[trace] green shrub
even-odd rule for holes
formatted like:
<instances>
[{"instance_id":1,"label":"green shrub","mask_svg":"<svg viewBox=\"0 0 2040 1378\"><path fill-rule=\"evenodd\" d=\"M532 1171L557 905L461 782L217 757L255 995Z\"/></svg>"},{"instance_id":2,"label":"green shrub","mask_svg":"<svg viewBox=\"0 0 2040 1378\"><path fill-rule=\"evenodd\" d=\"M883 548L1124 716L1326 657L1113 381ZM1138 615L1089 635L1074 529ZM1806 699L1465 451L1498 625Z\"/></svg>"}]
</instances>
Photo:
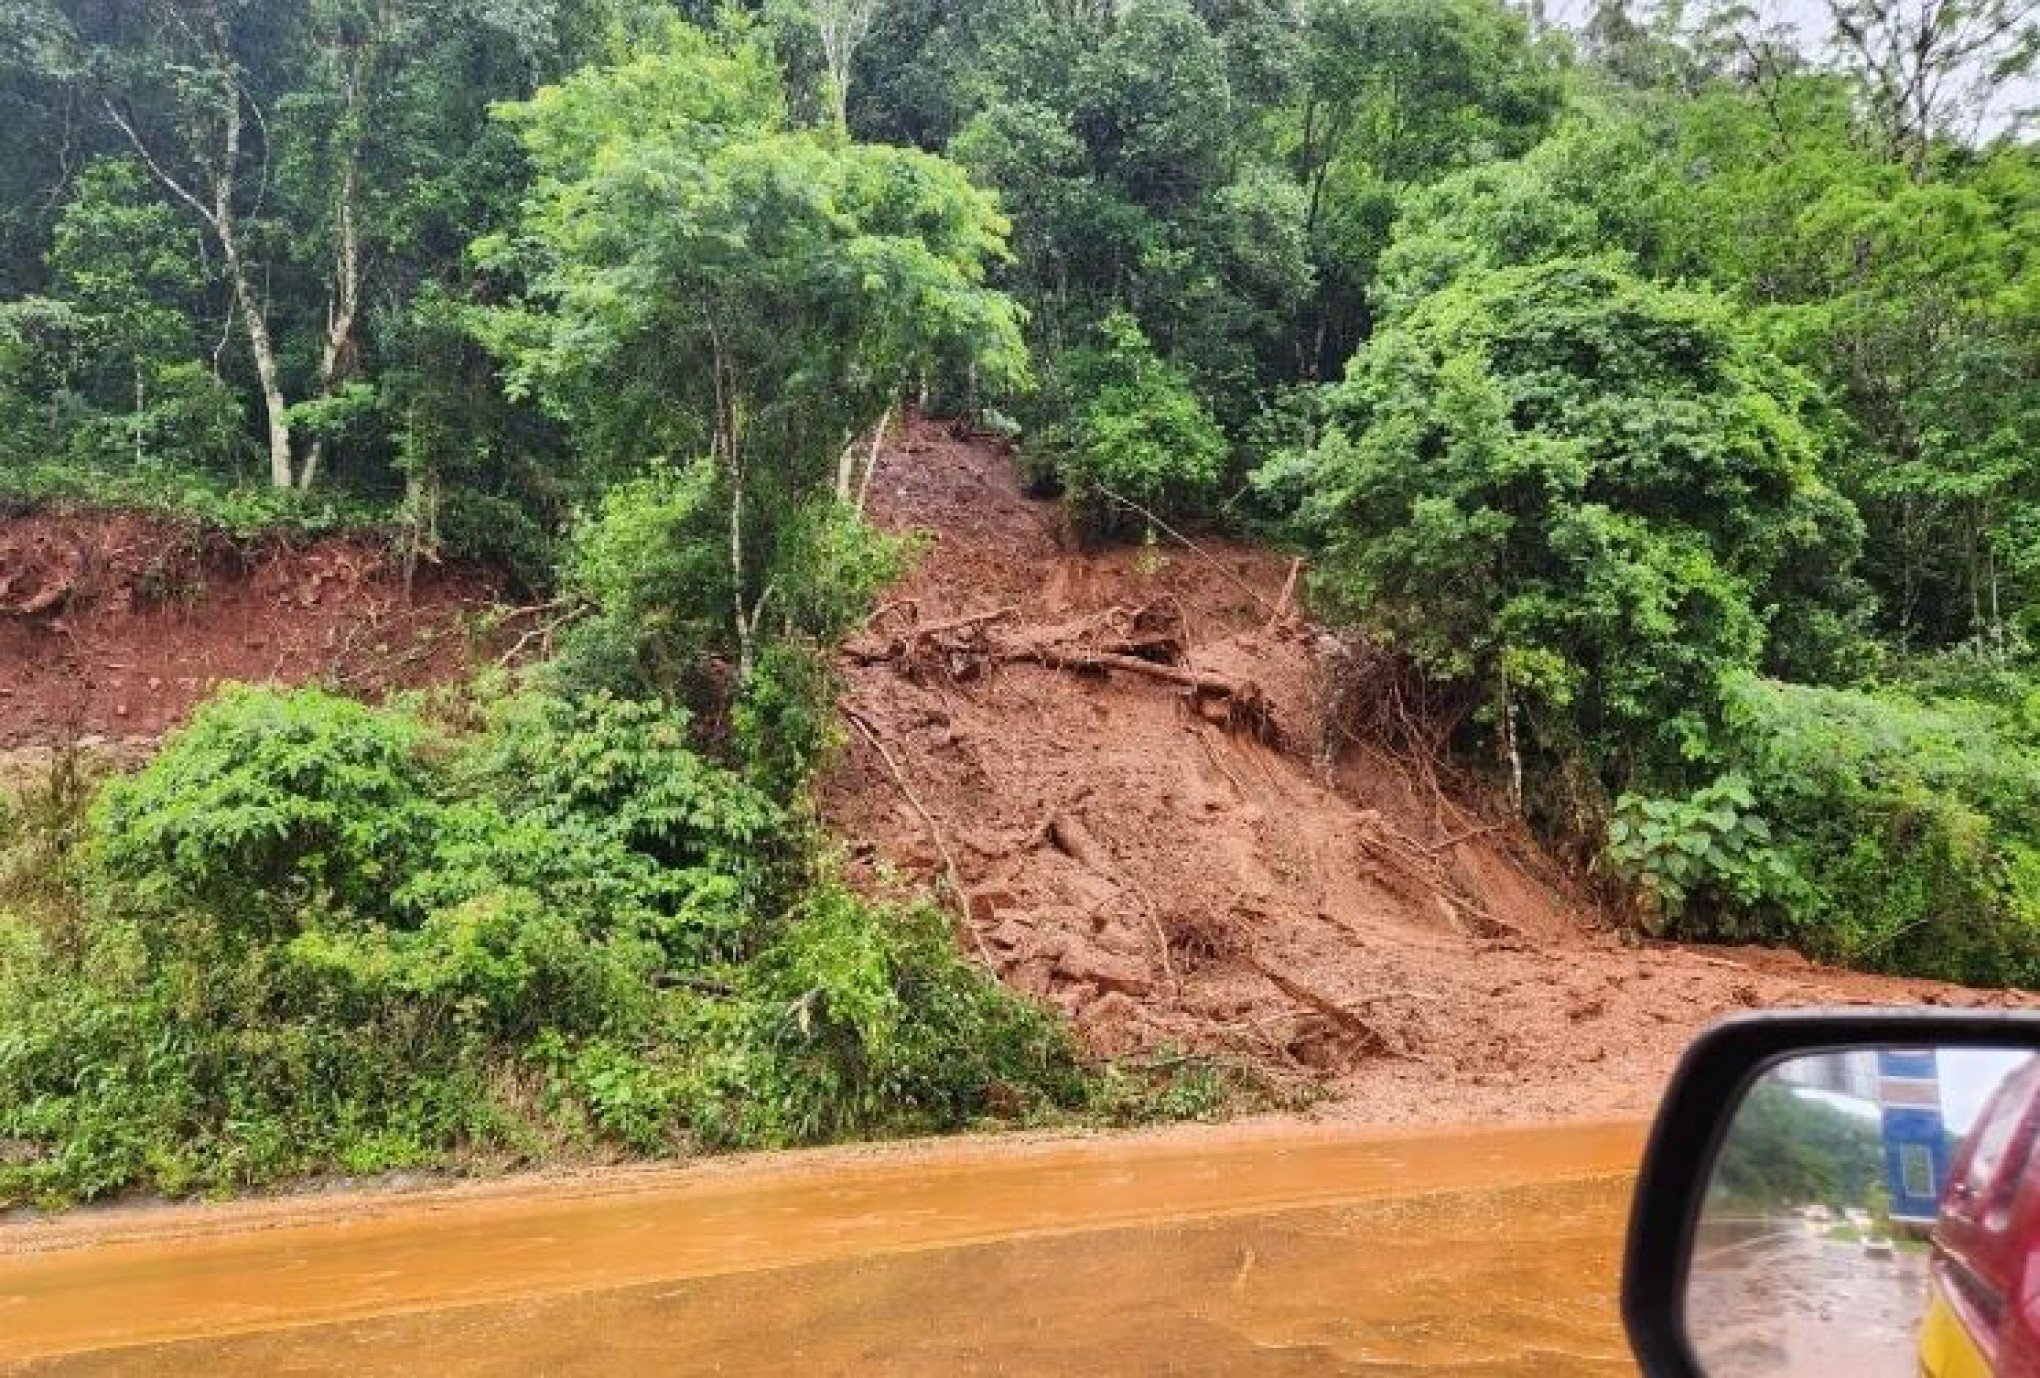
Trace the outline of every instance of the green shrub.
<instances>
[{"instance_id":1,"label":"green shrub","mask_svg":"<svg viewBox=\"0 0 2040 1378\"><path fill-rule=\"evenodd\" d=\"M1761 916L1780 907L1788 911L1807 897L1806 887L1785 854L1773 845L1769 824L1755 812L1756 801L1745 779L1727 774L1686 798L1661 799L1624 794L1617 802L1607 830L1607 858L1637 893L1647 927L1656 934L1674 930L1684 936L1741 938L1762 935Z\"/></svg>"},{"instance_id":2,"label":"green shrub","mask_svg":"<svg viewBox=\"0 0 2040 1378\"><path fill-rule=\"evenodd\" d=\"M1870 693L1746 679L1730 691L1730 751L1773 835L1808 889L1777 915L1767 933L1821 956L1860 966L1969 982L2030 984L2040 980L2040 752L2013 711L1975 700L1918 701L1891 690Z\"/></svg>"},{"instance_id":3,"label":"green shrub","mask_svg":"<svg viewBox=\"0 0 2040 1378\"><path fill-rule=\"evenodd\" d=\"M733 671L740 654L730 599L727 520L712 465L661 471L611 489L597 512L582 521L571 540L562 582L591 612L570 630L549 673L566 694L605 693L683 704L713 718L729 713L736 736L736 754L757 783L782 802L793 802L831 746L835 684L828 668L834 646L860 621L880 589L903 574L913 543L878 532L832 495L801 503L775 524L768 555L767 594L745 619L758 646L750 680L739 684Z\"/></svg>"},{"instance_id":4,"label":"green shrub","mask_svg":"<svg viewBox=\"0 0 2040 1378\"><path fill-rule=\"evenodd\" d=\"M461 1166L600 1147L658 1153L686 1143L770 1145L857 1133L953 1128L982 1118L1080 1107L1090 1086L1059 1024L962 960L938 914L867 903L830 879L806 832L763 793L691 748L686 715L651 703L525 695L489 704L463 732L321 694L232 688L207 705L138 774L108 784L88 810L89 781L63 774L0 811L0 1206L28 1199L60 1202L138 1188L174 1193L233 1189L311 1172Z\"/></svg>"},{"instance_id":5,"label":"green shrub","mask_svg":"<svg viewBox=\"0 0 2040 1378\"><path fill-rule=\"evenodd\" d=\"M372 502L329 491L306 493L236 482L202 470L150 460L113 465L89 459L53 458L42 455L24 456L18 463L0 462L0 503L19 507L132 511L156 515L245 539L278 530L311 534L384 532L392 526L392 511ZM0 421L5 421L4 401L0 401Z\"/></svg>"},{"instance_id":6,"label":"green shrub","mask_svg":"<svg viewBox=\"0 0 2040 1378\"><path fill-rule=\"evenodd\" d=\"M835 707L836 681L831 660L819 649L795 643L783 643L766 648L732 714L733 740L746 777L777 799L798 798L842 739Z\"/></svg>"},{"instance_id":7,"label":"green shrub","mask_svg":"<svg viewBox=\"0 0 2040 1378\"><path fill-rule=\"evenodd\" d=\"M314 690L286 694L231 686L202 708L141 773L112 783L100 801L92 824L94 860L105 876L150 913L202 912L265 937L293 931L309 906L328 906L365 916L374 914L425 855L443 815L424 756L428 733L423 723L401 712L380 711Z\"/></svg>"},{"instance_id":8,"label":"green shrub","mask_svg":"<svg viewBox=\"0 0 2040 1378\"><path fill-rule=\"evenodd\" d=\"M1640 280L1612 259L1564 259L1467 274L1423 300L1366 344L1331 397L1329 424L1314 448L1286 456L1259 477L1269 492L1297 495L1300 525L1318 544L1313 605L1357 622L1411 656L1473 711L1470 740L1501 759L1515 743L1532 777L1564 782L1574 765L1609 791L1687 786L1717 748L1722 677L1762 667L1827 670L1849 659L1861 592L1845 574L1862 532L1854 511L1821 477L1827 437L1806 417L1807 385L1762 351L1721 298ZM1821 644L1815 622L1778 612L1807 603L1832 611L1824 626L1840 644ZM1560 800L1554 816L1592 816L1600 800Z\"/></svg>"},{"instance_id":9,"label":"green shrub","mask_svg":"<svg viewBox=\"0 0 2040 1378\"><path fill-rule=\"evenodd\" d=\"M1144 519L1117 500L1124 499L1165 517L1206 510L1212 500L1227 456L1227 441L1207 405L1181 370L1157 357L1133 316L1117 311L1100 323L1100 346L1075 352L1065 363L1071 418L1045 436L1073 517L1081 528L1100 534L1139 529Z\"/></svg>"},{"instance_id":10,"label":"green shrub","mask_svg":"<svg viewBox=\"0 0 2040 1378\"><path fill-rule=\"evenodd\" d=\"M608 489L598 507L578 520L564 552L560 580L564 592L585 602L594 614L570 630L551 673L566 692L607 691L630 697L661 696L680 702L700 702L711 696L704 670L710 654L730 655L730 607L726 514L716 507L714 466L702 462L683 469L661 468Z\"/></svg>"},{"instance_id":11,"label":"green shrub","mask_svg":"<svg viewBox=\"0 0 2040 1378\"><path fill-rule=\"evenodd\" d=\"M929 908L875 905L825 880L789 916L782 936L747 972L744 1023L736 1030L745 1051L731 1062L720 1086L720 1131L730 1142L768 1144L808 1141L885 1130L939 1131L1019 1109L1073 1108L1082 1104L1088 1087L1065 1031L1048 1013L1006 992L991 976L961 959L944 916Z\"/></svg>"}]
</instances>

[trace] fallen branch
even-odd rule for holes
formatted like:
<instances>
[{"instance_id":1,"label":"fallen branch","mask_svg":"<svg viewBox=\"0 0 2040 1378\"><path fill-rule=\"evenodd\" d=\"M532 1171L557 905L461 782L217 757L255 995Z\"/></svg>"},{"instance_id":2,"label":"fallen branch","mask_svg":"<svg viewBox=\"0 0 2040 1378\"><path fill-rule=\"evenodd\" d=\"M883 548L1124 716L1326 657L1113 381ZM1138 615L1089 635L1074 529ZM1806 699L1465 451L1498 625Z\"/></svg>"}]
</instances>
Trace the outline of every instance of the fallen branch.
<instances>
[{"instance_id":1,"label":"fallen branch","mask_svg":"<svg viewBox=\"0 0 2040 1378\"><path fill-rule=\"evenodd\" d=\"M1278 610L1223 563L1189 538L1169 525L1151 510L1118 494L1103 484L1092 480L1094 486L1110 500L1134 511L1210 565L1271 615Z\"/></svg>"},{"instance_id":2,"label":"fallen branch","mask_svg":"<svg viewBox=\"0 0 2040 1378\"><path fill-rule=\"evenodd\" d=\"M994 623L1017 615L1018 609L1010 606L935 623L911 626L895 634L883 644L847 644L841 653L845 659L862 665L893 663L910 669L923 667L929 655L977 656L986 653L982 629Z\"/></svg>"},{"instance_id":3,"label":"fallen branch","mask_svg":"<svg viewBox=\"0 0 2040 1378\"><path fill-rule=\"evenodd\" d=\"M906 635L913 638L933 638L998 622L1018 615L1019 609L1013 606L1005 606L990 611L978 613L912 628Z\"/></svg>"},{"instance_id":4,"label":"fallen branch","mask_svg":"<svg viewBox=\"0 0 2040 1378\"><path fill-rule=\"evenodd\" d=\"M1066 650L1051 646L1032 645L1000 648L996 653L999 660L1031 660L1056 669L1085 670L1115 670L1185 687L1207 694L1249 702L1260 702L1260 691L1253 682L1237 680L1212 672L1162 664L1135 656L1110 651Z\"/></svg>"},{"instance_id":5,"label":"fallen branch","mask_svg":"<svg viewBox=\"0 0 2040 1378\"><path fill-rule=\"evenodd\" d=\"M1295 589L1303 564L1302 556L1293 557L1274 610L1264 629L1272 633L1290 612Z\"/></svg>"},{"instance_id":6,"label":"fallen branch","mask_svg":"<svg viewBox=\"0 0 2040 1378\"><path fill-rule=\"evenodd\" d=\"M996 964L981 934L969 918L966 895L961 872L948 845L946 836L935 818L912 789L901 766L884 744L868 720L855 710L845 706L842 712L867 740L881 759L903 797L925 825L944 863L949 884L957 903L964 906L962 923L969 931L980 958L990 967L996 969Z\"/></svg>"},{"instance_id":7,"label":"fallen branch","mask_svg":"<svg viewBox=\"0 0 2040 1378\"><path fill-rule=\"evenodd\" d=\"M1247 963L1289 997L1308 1006L1360 1038L1364 1044L1374 1050L1396 1056L1408 1056L1407 1051L1380 1029L1335 999L1313 988L1297 978L1250 952L1246 956Z\"/></svg>"},{"instance_id":8,"label":"fallen branch","mask_svg":"<svg viewBox=\"0 0 2040 1378\"><path fill-rule=\"evenodd\" d=\"M1504 830L1508 825L1504 823L1492 823L1466 829L1435 843L1424 845L1420 849L1428 856L1435 856L1471 839Z\"/></svg>"},{"instance_id":9,"label":"fallen branch","mask_svg":"<svg viewBox=\"0 0 2040 1378\"><path fill-rule=\"evenodd\" d=\"M586 614L587 608L572 608L555 618L527 629L496 662L499 668L508 668L521 657L527 648L535 641L540 643L545 655L550 655L552 638L558 631Z\"/></svg>"}]
</instances>

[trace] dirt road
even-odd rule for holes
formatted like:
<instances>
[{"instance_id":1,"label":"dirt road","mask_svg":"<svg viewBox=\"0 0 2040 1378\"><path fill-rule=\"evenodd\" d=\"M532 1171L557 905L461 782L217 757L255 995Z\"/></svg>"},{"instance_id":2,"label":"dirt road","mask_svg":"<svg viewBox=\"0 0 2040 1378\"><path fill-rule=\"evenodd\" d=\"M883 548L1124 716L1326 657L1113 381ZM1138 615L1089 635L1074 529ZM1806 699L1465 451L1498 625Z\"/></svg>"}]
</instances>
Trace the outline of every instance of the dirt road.
<instances>
[{"instance_id":1,"label":"dirt road","mask_svg":"<svg viewBox=\"0 0 2040 1378\"><path fill-rule=\"evenodd\" d=\"M1544 1128L1433 1133L1231 1126L1065 1142L972 1141L778 1156L715 1169L421 1198L351 1198L163 1212L0 1231L0 1333L0 1369L29 1374L1063 1374L1627 1374L1614 1307L1615 1258L1642 1127L1618 1122Z\"/></svg>"}]
</instances>

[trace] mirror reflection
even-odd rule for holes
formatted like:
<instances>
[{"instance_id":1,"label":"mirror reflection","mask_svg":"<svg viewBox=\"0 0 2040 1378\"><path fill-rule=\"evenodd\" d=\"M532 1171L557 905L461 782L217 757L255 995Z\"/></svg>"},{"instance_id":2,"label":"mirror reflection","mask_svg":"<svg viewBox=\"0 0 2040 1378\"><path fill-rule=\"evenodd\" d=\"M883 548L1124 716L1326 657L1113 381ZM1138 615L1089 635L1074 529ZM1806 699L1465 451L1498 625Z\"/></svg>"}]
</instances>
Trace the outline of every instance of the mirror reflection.
<instances>
[{"instance_id":1,"label":"mirror reflection","mask_svg":"<svg viewBox=\"0 0 2040 1378\"><path fill-rule=\"evenodd\" d=\"M1686 1298L1687 1336L1709 1378L2040 1378L2040 1060L2026 1052L1945 1047L1860 1049L1796 1057L1771 1069L1745 1094L1718 1154L1694 1241Z\"/></svg>"}]
</instances>

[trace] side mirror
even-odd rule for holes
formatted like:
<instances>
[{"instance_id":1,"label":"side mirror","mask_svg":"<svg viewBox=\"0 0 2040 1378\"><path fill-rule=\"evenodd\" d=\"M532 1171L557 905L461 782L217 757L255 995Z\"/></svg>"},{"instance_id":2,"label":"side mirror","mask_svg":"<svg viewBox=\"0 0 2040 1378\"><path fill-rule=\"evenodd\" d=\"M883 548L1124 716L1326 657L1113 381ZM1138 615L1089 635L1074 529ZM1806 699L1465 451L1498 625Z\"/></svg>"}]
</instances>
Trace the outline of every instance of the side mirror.
<instances>
[{"instance_id":1,"label":"side mirror","mask_svg":"<svg viewBox=\"0 0 2040 1378\"><path fill-rule=\"evenodd\" d=\"M1624 1264L1621 1310L1645 1378L2040 1378L2040 1014L1854 1010L1758 1014L1725 1021L1704 1033L1679 1064L1658 1114L1637 1182Z\"/></svg>"}]
</instances>

